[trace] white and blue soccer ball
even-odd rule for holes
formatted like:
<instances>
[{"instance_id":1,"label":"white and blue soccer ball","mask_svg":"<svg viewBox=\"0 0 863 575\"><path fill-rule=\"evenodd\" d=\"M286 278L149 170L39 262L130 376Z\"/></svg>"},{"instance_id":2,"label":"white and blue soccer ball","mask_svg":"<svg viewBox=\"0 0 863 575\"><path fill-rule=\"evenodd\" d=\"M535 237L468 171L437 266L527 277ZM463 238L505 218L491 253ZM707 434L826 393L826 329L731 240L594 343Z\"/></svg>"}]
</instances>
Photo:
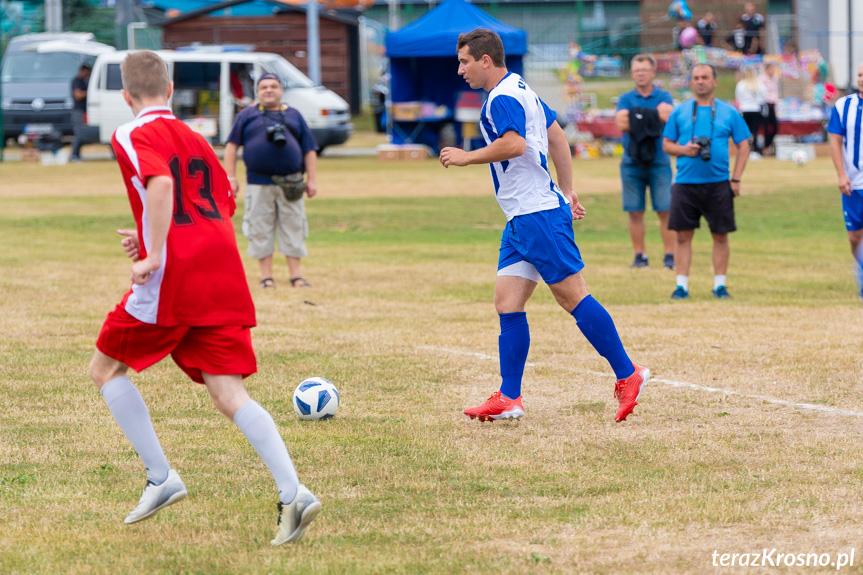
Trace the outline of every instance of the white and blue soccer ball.
<instances>
[{"instance_id":1,"label":"white and blue soccer ball","mask_svg":"<svg viewBox=\"0 0 863 575\"><path fill-rule=\"evenodd\" d=\"M339 393L333 383L323 377L314 377L304 380L293 392L293 408L301 420L319 420L331 418L335 415L339 407L340 401Z\"/></svg>"},{"instance_id":2,"label":"white and blue soccer ball","mask_svg":"<svg viewBox=\"0 0 863 575\"><path fill-rule=\"evenodd\" d=\"M809 160L809 154L804 150L796 150L792 153L791 158L796 165L801 166L805 165Z\"/></svg>"}]
</instances>

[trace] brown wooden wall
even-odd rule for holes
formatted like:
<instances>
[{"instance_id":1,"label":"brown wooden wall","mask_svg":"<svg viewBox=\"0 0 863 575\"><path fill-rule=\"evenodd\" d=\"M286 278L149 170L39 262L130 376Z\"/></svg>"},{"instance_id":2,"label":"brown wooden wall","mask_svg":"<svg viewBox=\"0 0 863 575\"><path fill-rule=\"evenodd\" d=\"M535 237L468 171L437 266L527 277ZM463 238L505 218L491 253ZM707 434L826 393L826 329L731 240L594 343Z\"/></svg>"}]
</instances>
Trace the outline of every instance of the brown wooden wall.
<instances>
[{"instance_id":1,"label":"brown wooden wall","mask_svg":"<svg viewBox=\"0 0 863 575\"><path fill-rule=\"evenodd\" d=\"M306 15L298 12L261 17L216 17L204 16L167 25L163 29L163 48L174 49L197 42L203 44L253 44L257 51L279 54L308 76L307 37ZM352 90L351 47L351 25L321 16L319 23L321 82L354 106L353 100L357 89Z\"/></svg>"},{"instance_id":2,"label":"brown wooden wall","mask_svg":"<svg viewBox=\"0 0 863 575\"><path fill-rule=\"evenodd\" d=\"M688 5L692 13L692 26L709 11L714 14L718 27L714 40L714 46L718 46L720 41L730 34L736 22L744 12L744 5L747 0L688 0ZM641 42L642 46L648 46L666 43L671 44L672 30L675 24L673 20L657 23L660 18L666 14L671 0L641 0L640 16L642 24L649 24L642 33ZM753 0L757 12L769 19L767 8L768 0Z\"/></svg>"}]
</instances>

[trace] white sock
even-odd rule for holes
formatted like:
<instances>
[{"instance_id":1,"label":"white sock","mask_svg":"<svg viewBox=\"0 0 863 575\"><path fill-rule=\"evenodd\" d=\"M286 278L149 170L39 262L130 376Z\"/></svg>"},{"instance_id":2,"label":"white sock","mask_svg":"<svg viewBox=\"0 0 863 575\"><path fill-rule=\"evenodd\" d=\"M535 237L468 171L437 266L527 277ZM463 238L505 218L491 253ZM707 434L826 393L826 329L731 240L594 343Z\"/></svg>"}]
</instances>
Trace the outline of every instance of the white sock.
<instances>
[{"instance_id":1,"label":"white sock","mask_svg":"<svg viewBox=\"0 0 863 575\"><path fill-rule=\"evenodd\" d=\"M689 290L688 277L689 276L683 275L677 275L676 278L676 285L680 287L682 287L687 291Z\"/></svg>"},{"instance_id":2,"label":"white sock","mask_svg":"<svg viewBox=\"0 0 863 575\"><path fill-rule=\"evenodd\" d=\"M268 412L255 401L250 400L238 409L234 416L233 420L247 438L249 442L268 467L276 482L281 503L290 503L295 497L299 483L298 477L287 449L274 421Z\"/></svg>"},{"instance_id":3,"label":"white sock","mask_svg":"<svg viewBox=\"0 0 863 575\"><path fill-rule=\"evenodd\" d=\"M170 468L152 424L148 409L143 399L137 389L125 375L111 380L103 385L100 391L114 418L139 455L146 467L148 480L158 485L166 480Z\"/></svg>"},{"instance_id":4,"label":"white sock","mask_svg":"<svg viewBox=\"0 0 863 575\"><path fill-rule=\"evenodd\" d=\"M726 285L726 279L727 281L726 275L715 275L714 278L714 290Z\"/></svg>"}]
</instances>

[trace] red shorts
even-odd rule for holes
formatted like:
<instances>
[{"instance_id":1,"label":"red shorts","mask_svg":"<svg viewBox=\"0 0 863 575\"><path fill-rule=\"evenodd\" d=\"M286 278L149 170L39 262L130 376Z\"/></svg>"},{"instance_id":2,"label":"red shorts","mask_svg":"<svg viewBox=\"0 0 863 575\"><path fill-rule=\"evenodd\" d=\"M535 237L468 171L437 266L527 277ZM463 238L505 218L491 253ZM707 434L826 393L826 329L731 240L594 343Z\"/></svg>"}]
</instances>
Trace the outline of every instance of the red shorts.
<instances>
[{"instance_id":1,"label":"red shorts","mask_svg":"<svg viewBox=\"0 0 863 575\"><path fill-rule=\"evenodd\" d=\"M215 375L232 375L239 374L244 378L256 372L256 359L252 345L250 328L243 326L179 326L167 327L144 323L132 317L120 303L106 318L97 340L96 347L104 354L127 365L136 371L140 372L160 361L169 354L178 366L195 382L204 383L202 372Z\"/></svg>"}]
</instances>

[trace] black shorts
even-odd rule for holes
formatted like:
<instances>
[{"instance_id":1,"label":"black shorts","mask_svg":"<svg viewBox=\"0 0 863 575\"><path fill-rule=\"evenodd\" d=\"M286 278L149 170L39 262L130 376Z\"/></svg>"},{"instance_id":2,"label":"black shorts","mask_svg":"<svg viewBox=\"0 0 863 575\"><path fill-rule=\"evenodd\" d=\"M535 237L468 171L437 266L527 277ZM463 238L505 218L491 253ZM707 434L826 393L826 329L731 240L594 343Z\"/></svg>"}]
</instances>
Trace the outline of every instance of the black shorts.
<instances>
[{"instance_id":1,"label":"black shorts","mask_svg":"<svg viewBox=\"0 0 863 575\"><path fill-rule=\"evenodd\" d=\"M736 230L736 226L734 210L734 196L729 180L720 182L700 184L684 184L676 183L672 186L670 210L668 226L669 230L682 231L698 229L700 225L700 217L703 215L712 233L725 234Z\"/></svg>"}]
</instances>

